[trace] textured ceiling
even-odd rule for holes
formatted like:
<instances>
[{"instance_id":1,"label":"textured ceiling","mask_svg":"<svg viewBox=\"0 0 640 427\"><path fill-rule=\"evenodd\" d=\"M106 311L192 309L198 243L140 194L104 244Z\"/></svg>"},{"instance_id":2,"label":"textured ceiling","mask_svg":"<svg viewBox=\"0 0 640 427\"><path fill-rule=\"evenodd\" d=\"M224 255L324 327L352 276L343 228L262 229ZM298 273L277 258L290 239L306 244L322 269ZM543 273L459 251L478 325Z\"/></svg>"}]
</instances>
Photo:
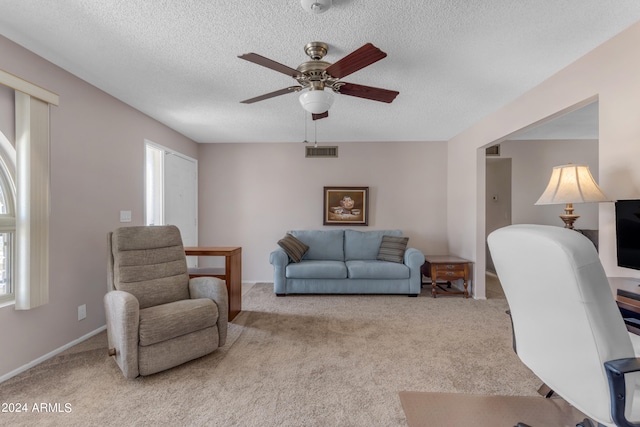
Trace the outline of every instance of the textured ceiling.
<instances>
[{"instance_id":1,"label":"textured ceiling","mask_svg":"<svg viewBox=\"0 0 640 427\"><path fill-rule=\"evenodd\" d=\"M388 54L386 58L349 76L345 81L400 91L392 105L338 94L328 118L307 125L307 140L322 142L355 141L419 141L448 140L478 120L496 110L640 19L640 1L636 0L335 0L332 8L321 16L304 12L298 0L244 1L230 0L0 0L0 33L110 94L198 142L297 142L305 139L305 115L294 93L248 105L239 101L293 85L294 79L236 57L251 51L294 68L307 59L302 47L310 41L324 41L330 46L326 61L334 62L369 41Z\"/></svg>"}]
</instances>

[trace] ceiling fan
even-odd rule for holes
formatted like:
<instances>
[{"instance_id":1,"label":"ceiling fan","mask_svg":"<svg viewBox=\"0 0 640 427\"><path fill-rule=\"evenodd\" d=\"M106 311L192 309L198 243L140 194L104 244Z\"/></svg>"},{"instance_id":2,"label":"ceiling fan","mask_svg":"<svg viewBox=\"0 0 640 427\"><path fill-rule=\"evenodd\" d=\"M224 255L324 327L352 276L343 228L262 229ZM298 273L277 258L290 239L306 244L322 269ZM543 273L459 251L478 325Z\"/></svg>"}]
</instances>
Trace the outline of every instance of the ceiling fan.
<instances>
[{"instance_id":1,"label":"ceiling fan","mask_svg":"<svg viewBox=\"0 0 640 427\"><path fill-rule=\"evenodd\" d=\"M293 77L299 84L242 101L241 103L249 104L293 92L304 91L299 98L302 107L311 113L314 121L328 116L328 111L333 101L332 92L323 90L327 88L340 94L358 97L382 102L391 103L400 92L379 88L344 82L341 79L388 56L370 42L366 44L333 64L322 60L328 51L328 44L321 42L311 42L304 47L304 51L312 59L301 64L295 69L254 53L249 53L237 56L240 58Z\"/></svg>"}]
</instances>

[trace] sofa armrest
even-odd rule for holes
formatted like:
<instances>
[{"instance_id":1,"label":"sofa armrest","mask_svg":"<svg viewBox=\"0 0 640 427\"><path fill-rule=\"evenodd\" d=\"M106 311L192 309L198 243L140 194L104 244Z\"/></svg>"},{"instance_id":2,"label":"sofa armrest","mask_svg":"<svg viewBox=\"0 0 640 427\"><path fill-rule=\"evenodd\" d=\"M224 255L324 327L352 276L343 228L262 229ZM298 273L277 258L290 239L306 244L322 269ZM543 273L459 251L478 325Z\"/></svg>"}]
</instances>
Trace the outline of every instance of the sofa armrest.
<instances>
[{"instance_id":1,"label":"sofa armrest","mask_svg":"<svg viewBox=\"0 0 640 427\"><path fill-rule=\"evenodd\" d=\"M289 264L289 258L285 251L281 248L278 248L271 252L270 257L270 263L275 266L279 266L284 267Z\"/></svg>"},{"instance_id":2,"label":"sofa armrest","mask_svg":"<svg viewBox=\"0 0 640 427\"><path fill-rule=\"evenodd\" d=\"M139 302L131 293L115 290L107 293L104 298L105 312L107 325L108 345L108 349L115 349L115 358L125 377L129 379L136 378L139 374L138 362L139 322Z\"/></svg>"},{"instance_id":3,"label":"sofa armrest","mask_svg":"<svg viewBox=\"0 0 640 427\"><path fill-rule=\"evenodd\" d=\"M410 294L415 295L420 294L421 290L422 277L421 276L421 266L424 264L425 260L424 254L419 250L414 248L407 248L405 252L403 262L410 268L410 278L409 280Z\"/></svg>"},{"instance_id":4,"label":"sofa armrest","mask_svg":"<svg viewBox=\"0 0 640 427\"><path fill-rule=\"evenodd\" d=\"M228 292L224 281L215 277L197 277L189 280L189 289L191 299L206 298L213 300L217 304L219 314L217 323L219 336L219 347L222 347L226 342L228 323Z\"/></svg>"},{"instance_id":5,"label":"sofa armrest","mask_svg":"<svg viewBox=\"0 0 640 427\"><path fill-rule=\"evenodd\" d=\"M277 249L270 253L270 262L274 267L274 293L279 294L286 294L286 267L289 263L289 258L285 251L281 248L277 248Z\"/></svg>"}]
</instances>

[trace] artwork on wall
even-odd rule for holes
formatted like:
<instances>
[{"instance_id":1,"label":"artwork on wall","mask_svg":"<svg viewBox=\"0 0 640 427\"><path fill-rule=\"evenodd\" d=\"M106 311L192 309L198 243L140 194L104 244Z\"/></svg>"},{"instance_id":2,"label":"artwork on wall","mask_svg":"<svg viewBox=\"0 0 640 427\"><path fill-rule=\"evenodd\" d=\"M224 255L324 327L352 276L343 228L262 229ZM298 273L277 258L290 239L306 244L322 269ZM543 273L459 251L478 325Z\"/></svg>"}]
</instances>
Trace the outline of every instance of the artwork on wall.
<instances>
[{"instance_id":1,"label":"artwork on wall","mask_svg":"<svg viewBox=\"0 0 640 427\"><path fill-rule=\"evenodd\" d=\"M364 226L368 226L368 187L324 187L324 214L323 225L349 225L354 226L359 225Z\"/></svg>"}]
</instances>

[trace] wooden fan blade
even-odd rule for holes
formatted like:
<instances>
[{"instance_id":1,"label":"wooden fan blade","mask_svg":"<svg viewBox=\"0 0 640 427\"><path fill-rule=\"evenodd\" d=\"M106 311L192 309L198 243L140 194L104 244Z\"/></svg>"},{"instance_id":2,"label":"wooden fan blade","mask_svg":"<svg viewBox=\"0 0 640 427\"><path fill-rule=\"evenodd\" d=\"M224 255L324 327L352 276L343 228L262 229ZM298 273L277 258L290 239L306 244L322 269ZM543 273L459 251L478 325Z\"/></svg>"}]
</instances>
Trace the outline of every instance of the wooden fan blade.
<instances>
[{"instance_id":1,"label":"wooden fan blade","mask_svg":"<svg viewBox=\"0 0 640 427\"><path fill-rule=\"evenodd\" d=\"M312 114L312 118L313 120L317 120L328 117L329 115L328 111L323 112L325 113L316 114Z\"/></svg>"},{"instance_id":2,"label":"wooden fan blade","mask_svg":"<svg viewBox=\"0 0 640 427\"><path fill-rule=\"evenodd\" d=\"M270 59L254 53L246 53L248 54L239 55L238 58L246 60L254 63L290 76L295 78L301 76L301 73L298 71L285 65L279 63Z\"/></svg>"},{"instance_id":3,"label":"wooden fan blade","mask_svg":"<svg viewBox=\"0 0 640 427\"><path fill-rule=\"evenodd\" d=\"M383 102L390 103L395 99L399 92L380 88L372 87L357 84L345 83L337 89L340 94L352 96Z\"/></svg>"},{"instance_id":4,"label":"wooden fan blade","mask_svg":"<svg viewBox=\"0 0 640 427\"><path fill-rule=\"evenodd\" d=\"M301 86L293 86L286 88L282 89L256 97L242 101L241 103L249 104L267 99L286 94L292 92L296 92L303 88Z\"/></svg>"},{"instance_id":5,"label":"wooden fan blade","mask_svg":"<svg viewBox=\"0 0 640 427\"><path fill-rule=\"evenodd\" d=\"M330 76L340 79L378 61L386 57L388 55L370 43L368 43L330 66L325 70Z\"/></svg>"}]
</instances>

